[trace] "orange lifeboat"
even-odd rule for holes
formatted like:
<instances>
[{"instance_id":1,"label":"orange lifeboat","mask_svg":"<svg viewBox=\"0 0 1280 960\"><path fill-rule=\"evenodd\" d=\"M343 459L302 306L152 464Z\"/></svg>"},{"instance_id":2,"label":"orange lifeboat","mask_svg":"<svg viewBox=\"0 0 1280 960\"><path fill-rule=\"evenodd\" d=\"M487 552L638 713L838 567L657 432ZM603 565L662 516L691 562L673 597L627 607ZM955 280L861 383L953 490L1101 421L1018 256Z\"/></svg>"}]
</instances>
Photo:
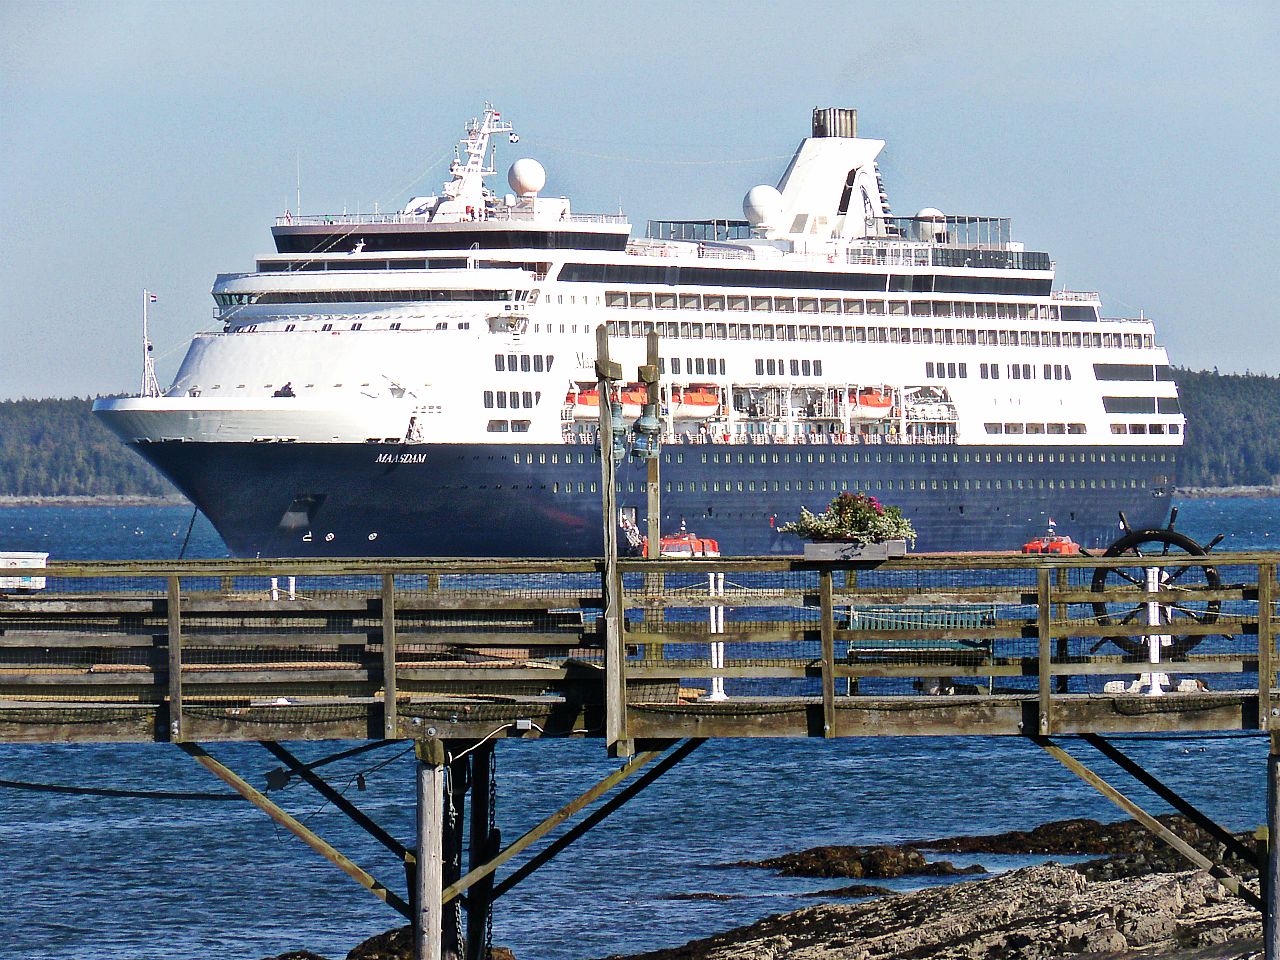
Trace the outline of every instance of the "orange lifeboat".
<instances>
[{"instance_id":1,"label":"orange lifeboat","mask_svg":"<svg viewBox=\"0 0 1280 960\"><path fill-rule=\"evenodd\" d=\"M892 393L874 388L864 388L857 390L851 390L848 397L850 405L850 419L854 421L877 421L885 418L890 414L893 404Z\"/></svg>"},{"instance_id":2,"label":"orange lifeboat","mask_svg":"<svg viewBox=\"0 0 1280 960\"><path fill-rule=\"evenodd\" d=\"M692 384L685 387L671 387L671 402L672 416L676 419L706 419L716 414L720 407L719 391L712 384Z\"/></svg>"},{"instance_id":3,"label":"orange lifeboat","mask_svg":"<svg viewBox=\"0 0 1280 960\"><path fill-rule=\"evenodd\" d=\"M1080 555L1080 547L1069 536L1050 533L1033 539L1024 544L1021 552L1025 554L1072 556Z\"/></svg>"},{"instance_id":4,"label":"orange lifeboat","mask_svg":"<svg viewBox=\"0 0 1280 960\"><path fill-rule=\"evenodd\" d=\"M565 400L565 405L572 408L573 419L599 419L599 393L597 385L576 385L568 390ZM647 387L643 384L625 384L620 393L623 417L633 419L641 415L643 405L647 398Z\"/></svg>"},{"instance_id":5,"label":"orange lifeboat","mask_svg":"<svg viewBox=\"0 0 1280 960\"><path fill-rule=\"evenodd\" d=\"M715 558L720 556L718 541L710 538L702 538L689 531L682 530L677 533L662 536L660 542L660 557L676 559L707 558ZM648 540L645 536L641 542L641 555L647 555Z\"/></svg>"}]
</instances>

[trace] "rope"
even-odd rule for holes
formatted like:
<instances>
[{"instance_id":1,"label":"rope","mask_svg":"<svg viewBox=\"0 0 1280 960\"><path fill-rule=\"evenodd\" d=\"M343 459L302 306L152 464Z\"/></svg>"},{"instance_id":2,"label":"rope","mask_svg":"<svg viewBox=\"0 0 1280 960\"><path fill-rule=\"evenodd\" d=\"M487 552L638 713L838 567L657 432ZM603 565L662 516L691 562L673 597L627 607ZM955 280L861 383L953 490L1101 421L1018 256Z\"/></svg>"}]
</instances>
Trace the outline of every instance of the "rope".
<instances>
[{"instance_id":1,"label":"rope","mask_svg":"<svg viewBox=\"0 0 1280 960\"><path fill-rule=\"evenodd\" d=\"M198 507L193 506L193 511L189 525L177 559L182 560L185 555L198 513Z\"/></svg>"},{"instance_id":2,"label":"rope","mask_svg":"<svg viewBox=\"0 0 1280 960\"><path fill-rule=\"evenodd\" d=\"M149 799L213 801L236 800L242 799L237 793L218 793L128 790L109 788L86 787L12 780L0 780L0 788L23 790L34 792L103 797Z\"/></svg>"}]
</instances>

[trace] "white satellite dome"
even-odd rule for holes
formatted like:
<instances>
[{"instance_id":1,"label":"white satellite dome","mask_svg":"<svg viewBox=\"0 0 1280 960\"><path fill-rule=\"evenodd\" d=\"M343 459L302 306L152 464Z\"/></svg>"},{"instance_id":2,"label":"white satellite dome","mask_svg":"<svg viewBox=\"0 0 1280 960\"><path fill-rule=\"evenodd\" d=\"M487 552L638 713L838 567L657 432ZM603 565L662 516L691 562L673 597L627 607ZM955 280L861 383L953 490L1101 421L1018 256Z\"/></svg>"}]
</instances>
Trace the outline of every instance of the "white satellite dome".
<instances>
[{"instance_id":1,"label":"white satellite dome","mask_svg":"<svg viewBox=\"0 0 1280 960\"><path fill-rule=\"evenodd\" d=\"M546 184L546 173L544 167L536 160L529 158L523 158L515 161L510 167L507 178L510 186L518 196L536 195Z\"/></svg>"},{"instance_id":2,"label":"white satellite dome","mask_svg":"<svg viewBox=\"0 0 1280 960\"><path fill-rule=\"evenodd\" d=\"M945 216L941 210L933 207L924 207L917 214L917 219L924 220L945 220Z\"/></svg>"},{"instance_id":3,"label":"white satellite dome","mask_svg":"<svg viewBox=\"0 0 1280 960\"><path fill-rule=\"evenodd\" d=\"M776 222L782 211L783 199L779 191L771 185L756 185L748 191L743 202L743 213L748 222L754 227L767 227Z\"/></svg>"}]
</instances>

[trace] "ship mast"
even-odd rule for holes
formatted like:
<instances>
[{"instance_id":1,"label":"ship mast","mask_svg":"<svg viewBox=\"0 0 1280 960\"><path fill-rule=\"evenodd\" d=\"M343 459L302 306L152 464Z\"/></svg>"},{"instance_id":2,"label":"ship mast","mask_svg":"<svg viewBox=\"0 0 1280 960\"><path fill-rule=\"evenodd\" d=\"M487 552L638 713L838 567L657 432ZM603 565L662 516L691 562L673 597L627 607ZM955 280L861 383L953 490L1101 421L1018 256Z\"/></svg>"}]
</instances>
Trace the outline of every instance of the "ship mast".
<instances>
[{"instance_id":1,"label":"ship mast","mask_svg":"<svg viewBox=\"0 0 1280 960\"><path fill-rule=\"evenodd\" d=\"M160 397L160 391L154 368L153 346L149 338L148 321L148 312L149 304L156 301L156 296L145 288L143 294L143 369L141 389L141 397Z\"/></svg>"},{"instance_id":2,"label":"ship mast","mask_svg":"<svg viewBox=\"0 0 1280 960\"><path fill-rule=\"evenodd\" d=\"M482 117L468 122L465 138L459 143L466 153L465 163L457 147L449 170L452 180L443 186L444 201L436 214L444 213L468 219L478 219L484 216L488 198L484 185L484 177L494 174L493 157L490 151L491 136L505 132L513 143L519 141L511 124L501 119L501 115L490 103L486 102Z\"/></svg>"}]
</instances>

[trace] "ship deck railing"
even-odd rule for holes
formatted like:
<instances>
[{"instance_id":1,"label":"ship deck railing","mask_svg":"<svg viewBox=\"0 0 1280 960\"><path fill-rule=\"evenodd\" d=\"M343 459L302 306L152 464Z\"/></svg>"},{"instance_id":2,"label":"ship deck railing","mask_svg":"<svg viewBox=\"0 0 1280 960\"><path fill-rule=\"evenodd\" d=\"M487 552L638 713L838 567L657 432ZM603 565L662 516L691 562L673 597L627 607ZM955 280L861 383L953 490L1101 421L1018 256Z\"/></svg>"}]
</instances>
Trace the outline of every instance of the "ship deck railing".
<instances>
[{"instance_id":1,"label":"ship deck railing","mask_svg":"<svg viewBox=\"0 0 1280 960\"><path fill-rule=\"evenodd\" d=\"M794 557L619 561L614 569L601 560L245 560L49 564L41 590L0 594L0 740L176 740L532 736L600 736L610 742L709 736L795 736L1268 729L1275 699L1275 575L1280 553L1225 553L1209 559L1183 556L1047 558L989 554L912 556L880 563L814 562ZM1145 567L1160 568L1166 585L1148 592Z\"/></svg>"},{"instance_id":2,"label":"ship deck railing","mask_svg":"<svg viewBox=\"0 0 1280 960\"><path fill-rule=\"evenodd\" d=\"M807 434L779 435L764 433L751 433L741 434L710 431L665 433L658 438L662 444L739 446L778 444L800 446L956 445L959 441L955 434L919 435L890 433L884 434ZM562 431L562 440L567 444L596 445L599 438L594 430L584 432Z\"/></svg>"},{"instance_id":3,"label":"ship deck railing","mask_svg":"<svg viewBox=\"0 0 1280 960\"><path fill-rule=\"evenodd\" d=\"M386 224L428 224L432 222L431 214L407 214L398 213L374 213L303 215L288 214L275 218L275 226L314 226L335 225L352 226ZM476 216L461 222L538 222L540 218L520 208L509 209L500 207L483 215ZM624 214L570 214L553 222L608 224L628 224L629 220Z\"/></svg>"}]
</instances>

